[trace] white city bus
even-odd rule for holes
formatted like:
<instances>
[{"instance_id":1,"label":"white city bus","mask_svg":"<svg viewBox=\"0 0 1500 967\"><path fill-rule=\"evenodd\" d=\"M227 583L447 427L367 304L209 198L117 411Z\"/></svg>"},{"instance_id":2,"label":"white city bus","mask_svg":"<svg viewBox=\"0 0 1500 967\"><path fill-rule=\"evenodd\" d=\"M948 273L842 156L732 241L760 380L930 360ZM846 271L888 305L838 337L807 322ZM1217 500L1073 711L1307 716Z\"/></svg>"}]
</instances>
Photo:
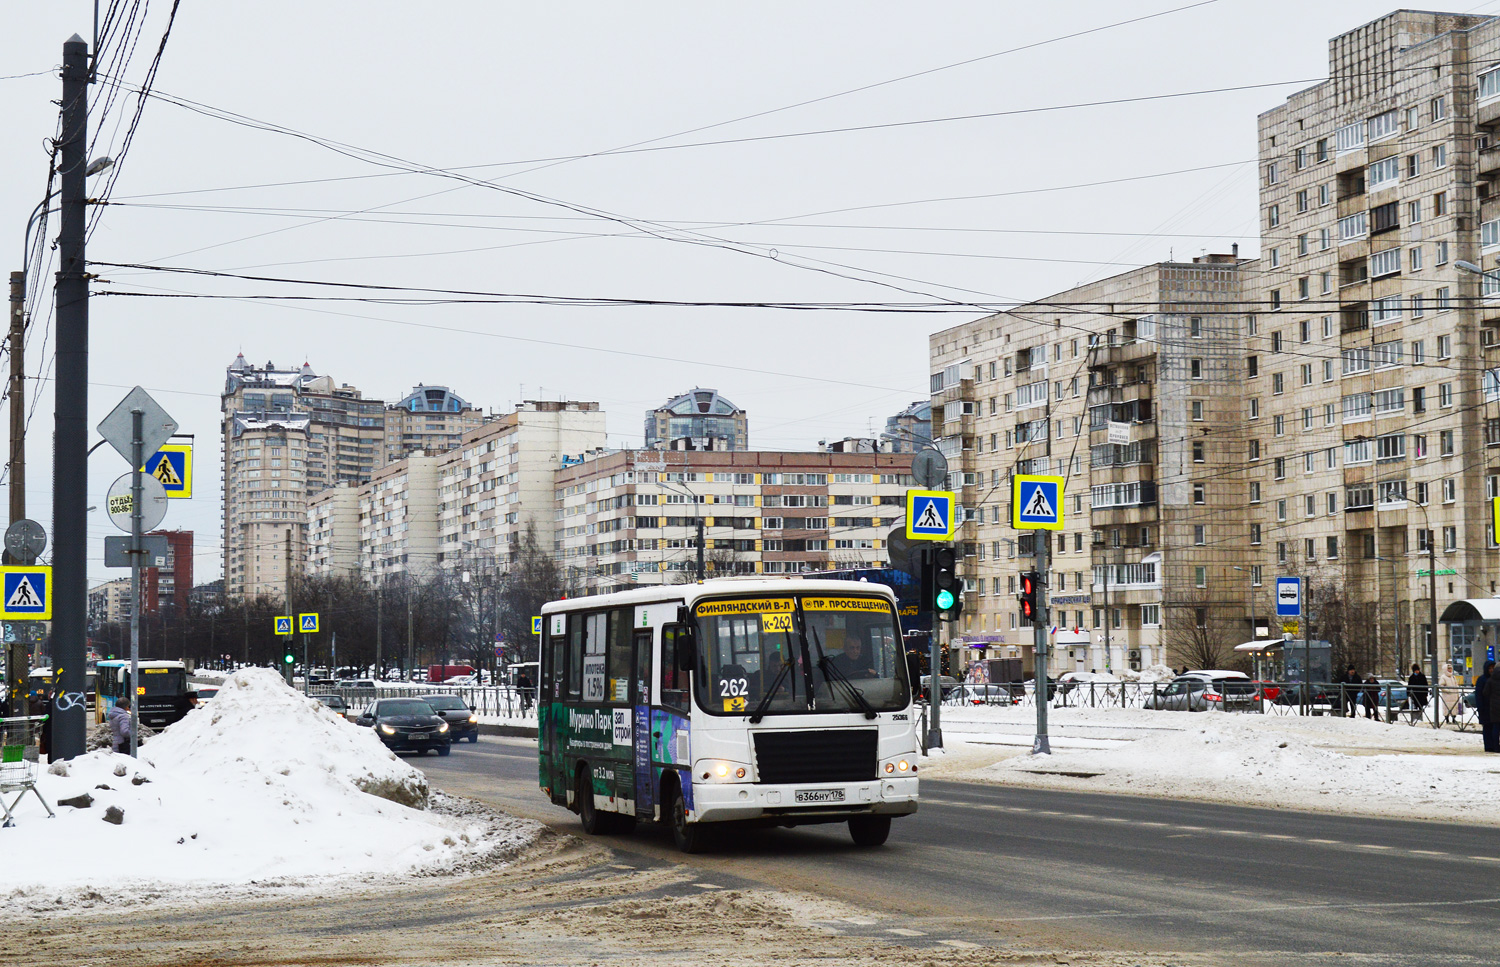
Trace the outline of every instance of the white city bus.
<instances>
[{"instance_id":1,"label":"white city bus","mask_svg":"<svg viewBox=\"0 0 1500 967\"><path fill-rule=\"evenodd\" d=\"M588 833L628 832L637 820L669 822L679 849L692 853L703 847L708 824L735 822L788 826L846 821L856 844L876 847L887 839L892 817L915 813L918 803L917 746L911 689L892 591L881 584L795 578L730 578L552 602L543 607L539 716L539 784L553 802L577 810Z\"/></svg>"}]
</instances>

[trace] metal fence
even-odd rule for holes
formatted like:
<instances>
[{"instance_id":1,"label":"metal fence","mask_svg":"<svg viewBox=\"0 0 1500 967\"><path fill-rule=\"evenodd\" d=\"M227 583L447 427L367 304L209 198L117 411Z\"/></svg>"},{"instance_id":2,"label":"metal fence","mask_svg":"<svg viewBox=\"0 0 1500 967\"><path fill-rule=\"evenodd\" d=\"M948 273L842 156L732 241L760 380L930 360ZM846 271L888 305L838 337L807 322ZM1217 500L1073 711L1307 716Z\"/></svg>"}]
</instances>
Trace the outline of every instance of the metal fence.
<instances>
[{"instance_id":1,"label":"metal fence","mask_svg":"<svg viewBox=\"0 0 1500 967\"><path fill-rule=\"evenodd\" d=\"M376 700L390 698L405 698L436 694L455 694L479 715L507 718L536 718L535 689L520 690L509 686L456 686L440 684L415 684L384 684L373 688L340 688L332 686L311 686L307 693L311 695L335 695L341 697L352 711L358 712Z\"/></svg>"},{"instance_id":2,"label":"metal fence","mask_svg":"<svg viewBox=\"0 0 1500 967\"><path fill-rule=\"evenodd\" d=\"M1405 686L1283 682L1243 682L1217 694L1217 699L1205 699L1204 693L1172 688L1173 682L1093 682L1050 682L1051 707L1126 708L1197 711L1215 708L1225 711L1288 716L1304 715L1342 717L1363 716L1391 723L1478 730L1472 687L1428 687L1426 700L1419 702L1407 696ZM962 683L944 690L942 704L946 707L981 706L1035 706L1035 686L1029 681L1020 683L976 684Z\"/></svg>"}]
</instances>

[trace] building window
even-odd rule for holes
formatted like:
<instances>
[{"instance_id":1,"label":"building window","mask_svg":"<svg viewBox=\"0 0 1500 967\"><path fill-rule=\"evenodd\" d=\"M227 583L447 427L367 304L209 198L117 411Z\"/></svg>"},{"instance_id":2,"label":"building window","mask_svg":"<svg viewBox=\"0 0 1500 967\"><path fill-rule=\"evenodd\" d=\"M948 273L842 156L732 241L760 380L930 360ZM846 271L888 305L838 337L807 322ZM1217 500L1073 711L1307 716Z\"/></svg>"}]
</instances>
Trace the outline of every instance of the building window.
<instances>
[{"instance_id":1,"label":"building window","mask_svg":"<svg viewBox=\"0 0 1500 967\"><path fill-rule=\"evenodd\" d=\"M1256 504L1261 501L1261 486L1259 481L1252 481L1249 485L1249 503Z\"/></svg>"},{"instance_id":2,"label":"building window","mask_svg":"<svg viewBox=\"0 0 1500 967\"><path fill-rule=\"evenodd\" d=\"M1199 400L1195 400L1191 402L1191 419L1195 421L1202 421L1204 418L1204 409L1203 402Z\"/></svg>"},{"instance_id":3,"label":"building window","mask_svg":"<svg viewBox=\"0 0 1500 967\"><path fill-rule=\"evenodd\" d=\"M1193 490L1193 503L1201 505L1206 502L1206 485L1202 482L1194 482L1192 486Z\"/></svg>"},{"instance_id":4,"label":"building window","mask_svg":"<svg viewBox=\"0 0 1500 967\"><path fill-rule=\"evenodd\" d=\"M1279 205L1274 204L1268 207L1267 216L1268 227L1274 229L1280 225L1280 214Z\"/></svg>"},{"instance_id":5,"label":"building window","mask_svg":"<svg viewBox=\"0 0 1500 967\"><path fill-rule=\"evenodd\" d=\"M1206 566L1199 565L1194 567L1194 578L1195 586L1201 588L1207 585ZM1202 615L1202 609L1200 609L1198 614Z\"/></svg>"},{"instance_id":6,"label":"building window","mask_svg":"<svg viewBox=\"0 0 1500 967\"><path fill-rule=\"evenodd\" d=\"M1445 144L1440 144L1432 147L1432 166L1436 169L1440 169L1447 166L1447 153Z\"/></svg>"},{"instance_id":7,"label":"building window","mask_svg":"<svg viewBox=\"0 0 1500 967\"><path fill-rule=\"evenodd\" d=\"M1196 380L1203 379L1203 368L1201 359L1194 358L1190 360L1190 378Z\"/></svg>"},{"instance_id":8,"label":"building window","mask_svg":"<svg viewBox=\"0 0 1500 967\"><path fill-rule=\"evenodd\" d=\"M1284 391L1284 373L1276 372L1272 377L1273 395L1281 395Z\"/></svg>"},{"instance_id":9,"label":"building window","mask_svg":"<svg viewBox=\"0 0 1500 967\"><path fill-rule=\"evenodd\" d=\"M1204 463L1206 459L1205 456L1205 444L1201 441L1194 441L1192 445L1192 460L1196 463Z\"/></svg>"}]
</instances>

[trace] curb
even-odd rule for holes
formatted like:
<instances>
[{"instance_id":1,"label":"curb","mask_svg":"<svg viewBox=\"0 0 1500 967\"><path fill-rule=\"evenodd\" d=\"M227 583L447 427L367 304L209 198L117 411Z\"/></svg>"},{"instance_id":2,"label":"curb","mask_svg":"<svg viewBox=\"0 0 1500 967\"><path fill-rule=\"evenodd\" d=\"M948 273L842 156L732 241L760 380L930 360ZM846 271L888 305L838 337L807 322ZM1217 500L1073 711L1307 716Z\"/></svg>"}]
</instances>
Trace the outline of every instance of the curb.
<instances>
[{"instance_id":1,"label":"curb","mask_svg":"<svg viewBox=\"0 0 1500 967\"><path fill-rule=\"evenodd\" d=\"M534 726L523 726L479 723L478 727L479 733L483 735L492 735L510 737L537 738L538 734L538 728Z\"/></svg>"}]
</instances>

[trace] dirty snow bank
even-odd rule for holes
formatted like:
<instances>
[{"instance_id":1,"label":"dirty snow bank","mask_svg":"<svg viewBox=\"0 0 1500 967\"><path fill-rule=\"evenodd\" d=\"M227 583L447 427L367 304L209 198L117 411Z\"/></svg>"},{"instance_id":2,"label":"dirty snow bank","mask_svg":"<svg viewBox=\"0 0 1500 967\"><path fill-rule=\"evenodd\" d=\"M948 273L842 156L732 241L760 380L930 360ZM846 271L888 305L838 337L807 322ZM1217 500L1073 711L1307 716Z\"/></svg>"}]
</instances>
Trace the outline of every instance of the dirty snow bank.
<instances>
[{"instance_id":1,"label":"dirty snow bank","mask_svg":"<svg viewBox=\"0 0 1500 967\"><path fill-rule=\"evenodd\" d=\"M961 777L1009 784L1059 787L1356 814L1500 823L1500 801L1481 793L1500 777L1500 759L1478 755L1479 737L1358 719L1296 719L1216 713L1197 714L1095 709L1078 711L1077 717L1097 726L1114 719L1125 739L1102 749L1055 747L1051 756L1033 757L1018 749L992 750L987 764L977 766L972 744ZM1145 715L1157 716L1155 725L1174 724L1179 728L1143 728Z\"/></svg>"},{"instance_id":2,"label":"dirty snow bank","mask_svg":"<svg viewBox=\"0 0 1500 967\"><path fill-rule=\"evenodd\" d=\"M102 889L138 886L149 894L227 885L272 884L338 875L407 874L467 867L475 856L518 851L535 836L535 824L459 809L427 810L428 788L424 775L386 750L372 731L354 726L286 686L272 669L244 669L229 677L216 697L142 747L139 761L103 750L54 766L40 777L40 790L58 814L50 820L32 795L21 803L15 828L0 830L0 904L33 907L37 894L90 886ZM92 800L87 806L62 806L57 801L79 796ZM119 825L103 820L111 806L124 812Z\"/></svg>"}]
</instances>

